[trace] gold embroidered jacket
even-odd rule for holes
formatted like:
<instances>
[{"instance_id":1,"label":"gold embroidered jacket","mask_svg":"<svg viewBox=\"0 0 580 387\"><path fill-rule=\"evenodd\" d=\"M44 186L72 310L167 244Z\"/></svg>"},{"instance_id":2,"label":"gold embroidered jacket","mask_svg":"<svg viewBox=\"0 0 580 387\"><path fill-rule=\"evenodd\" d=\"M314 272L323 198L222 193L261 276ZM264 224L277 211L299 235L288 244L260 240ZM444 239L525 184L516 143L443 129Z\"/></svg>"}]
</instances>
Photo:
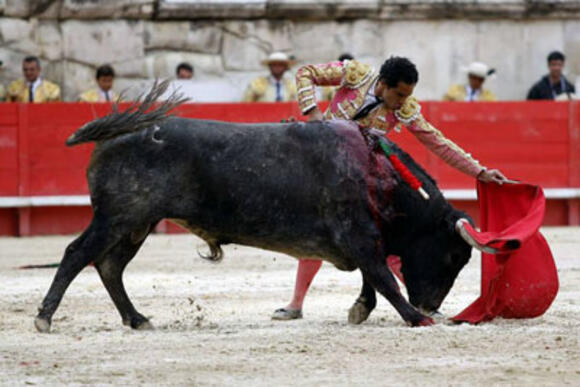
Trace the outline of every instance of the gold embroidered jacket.
<instances>
[{"instance_id":1,"label":"gold embroidered jacket","mask_svg":"<svg viewBox=\"0 0 580 387\"><path fill-rule=\"evenodd\" d=\"M378 73L369 66L354 60L342 62L338 61L324 64L303 66L298 71L296 77L298 100L303 115L316 106L315 93L315 86L338 86L336 93L324 115L325 119L352 119L364 104L366 94L378 78ZM474 159L425 120L421 113L421 108L417 100L412 96L407 99L402 108L396 111L389 110L383 103L357 122L362 126L378 129L388 133L392 130L400 131L402 124L409 130L426 146L450 165L463 172L474 177L478 175L484 168L478 161Z\"/></svg>"},{"instance_id":2,"label":"gold embroidered jacket","mask_svg":"<svg viewBox=\"0 0 580 387\"><path fill-rule=\"evenodd\" d=\"M52 82L42 79L41 84L34 90L34 103L56 102L61 100L60 87ZM13 102L29 102L29 87L24 79L20 79L10 83L8 90L8 99Z\"/></svg>"},{"instance_id":3,"label":"gold embroidered jacket","mask_svg":"<svg viewBox=\"0 0 580 387\"><path fill-rule=\"evenodd\" d=\"M79 102L117 102L119 95L112 90L109 90L110 101L106 101L106 98L100 93L98 89L94 88L96 89L91 89L84 92L80 94L79 98Z\"/></svg>"},{"instance_id":4,"label":"gold embroidered jacket","mask_svg":"<svg viewBox=\"0 0 580 387\"><path fill-rule=\"evenodd\" d=\"M451 86L447 92L443 97L443 101L466 101L467 91L465 85L456 84ZM496 101L496 97L490 90L486 89L482 89L480 93L479 93L476 100L482 102L487 101Z\"/></svg>"},{"instance_id":5,"label":"gold embroidered jacket","mask_svg":"<svg viewBox=\"0 0 580 387\"><path fill-rule=\"evenodd\" d=\"M248 86L244 94L243 101L246 102L276 102L276 88L270 81L270 76L263 76L253 80ZM284 86L283 90L282 101L292 101L296 100L296 87L292 79L284 76L281 81Z\"/></svg>"}]
</instances>

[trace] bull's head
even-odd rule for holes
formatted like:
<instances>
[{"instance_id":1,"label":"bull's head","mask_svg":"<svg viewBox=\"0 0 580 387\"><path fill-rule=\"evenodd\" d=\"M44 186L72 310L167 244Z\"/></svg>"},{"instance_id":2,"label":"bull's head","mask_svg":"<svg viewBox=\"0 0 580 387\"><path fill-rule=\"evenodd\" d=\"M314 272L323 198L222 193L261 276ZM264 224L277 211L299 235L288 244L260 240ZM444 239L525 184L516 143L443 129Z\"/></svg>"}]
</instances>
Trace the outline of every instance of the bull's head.
<instances>
[{"instance_id":1,"label":"bull's head","mask_svg":"<svg viewBox=\"0 0 580 387\"><path fill-rule=\"evenodd\" d=\"M449 292L460 271L470 259L472 247L481 248L463 229L464 222L473 223L466 215L458 211L453 210L445 218L428 233L413 242L406 250L407 254L402 259L402 270L409 296L410 303L427 314L436 312Z\"/></svg>"}]
</instances>

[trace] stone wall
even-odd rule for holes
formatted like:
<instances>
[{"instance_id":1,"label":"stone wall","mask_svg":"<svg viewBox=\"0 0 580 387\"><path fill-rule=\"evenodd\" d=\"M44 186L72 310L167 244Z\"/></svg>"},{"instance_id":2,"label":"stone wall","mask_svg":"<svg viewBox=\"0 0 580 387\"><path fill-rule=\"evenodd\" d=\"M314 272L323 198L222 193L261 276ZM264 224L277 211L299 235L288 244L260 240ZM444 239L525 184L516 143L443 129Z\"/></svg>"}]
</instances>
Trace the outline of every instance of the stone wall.
<instances>
[{"instance_id":1,"label":"stone wall","mask_svg":"<svg viewBox=\"0 0 580 387\"><path fill-rule=\"evenodd\" d=\"M21 76L21 59L32 53L41 57L44 76L61 84L65 100L75 100L80 91L94 84L94 71L102 63L112 63L118 75L115 88L119 90L132 86L128 95L136 95L155 78L173 77L175 66L182 61L190 61L196 68L195 85L199 101L238 101L248 81L266 70L258 63L274 49L294 54L300 63L329 61L346 51L377 66L389 55L408 55L417 65L420 72L420 83L416 90L417 96L424 99L439 99L451 82L463 81L465 75L460 68L474 60L481 60L497 68L497 77L486 83L502 99L523 99L530 85L546 72L546 54L553 49L563 50L568 55L567 74L573 83L580 74L580 1L487 0L483 1L401 0L390 1L322 0L199 0L120 0L0 0L0 60L4 61L0 82L4 84Z\"/></svg>"}]
</instances>

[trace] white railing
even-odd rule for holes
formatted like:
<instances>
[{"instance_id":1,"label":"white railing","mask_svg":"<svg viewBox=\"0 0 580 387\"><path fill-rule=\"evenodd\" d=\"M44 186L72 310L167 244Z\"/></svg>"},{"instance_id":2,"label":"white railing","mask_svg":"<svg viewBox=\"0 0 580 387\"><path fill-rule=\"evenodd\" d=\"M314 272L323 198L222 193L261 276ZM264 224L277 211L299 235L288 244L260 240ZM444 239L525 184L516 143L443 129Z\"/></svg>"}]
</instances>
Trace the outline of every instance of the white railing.
<instances>
[{"instance_id":1,"label":"white railing","mask_svg":"<svg viewBox=\"0 0 580 387\"><path fill-rule=\"evenodd\" d=\"M26 197L12 196L0 196L0 208L46 207L57 206L90 206L90 197L87 195L64 195L62 196L32 196ZM561 199L580 199L580 188L548 188L543 191L547 200ZM475 189L443 189L442 191L446 199L450 200L465 201L474 201L477 197Z\"/></svg>"}]
</instances>

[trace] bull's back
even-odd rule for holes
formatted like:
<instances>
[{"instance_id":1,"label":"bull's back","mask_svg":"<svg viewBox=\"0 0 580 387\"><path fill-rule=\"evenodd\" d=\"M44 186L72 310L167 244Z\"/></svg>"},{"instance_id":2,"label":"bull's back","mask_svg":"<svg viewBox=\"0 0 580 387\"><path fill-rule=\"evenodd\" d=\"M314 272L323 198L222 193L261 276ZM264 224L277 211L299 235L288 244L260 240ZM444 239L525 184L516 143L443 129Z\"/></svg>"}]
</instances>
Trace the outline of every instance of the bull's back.
<instances>
[{"instance_id":1,"label":"bull's back","mask_svg":"<svg viewBox=\"0 0 580 387\"><path fill-rule=\"evenodd\" d=\"M321 123L313 124L298 123L289 125L275 124L233 124L220 122L187 120L175 120L160 129L166 132L168 147L167 151L176 157L170 160L166 158L164 168L174 168L177 161L190 167L198 182L221 188L220 192L227 196L245 193L252 196L261 195L261 190L266 190L280 199L309 201L313 193L337 184L363 182L360 161L352 157L351 145L344 134L330 129Z\"/></svg>"},{"instance_id":2,"label":"bull's back","mask_svg":"<svg viewBox=\"0 0 580 387\"><path fill-rule=\"evenodd\" d=\"M359 133L346 126L335 130L322 123L266 124L237 124L173 118L161 125L105 142L96 151L89 179L94 203L99 203L111 213L138 207L140 214L152 213L159 217L184 219L211 234L218 234L239 243L253 244L261 238L272 240L272 232L284 243L287 238L310 240L313 245L317 244L316 238L332 238L332 229L341 230L341 222L362 220L368 212L365 206L366 192L362 161L353 147L365 147Z\"/></svg>"}]
</instances>

